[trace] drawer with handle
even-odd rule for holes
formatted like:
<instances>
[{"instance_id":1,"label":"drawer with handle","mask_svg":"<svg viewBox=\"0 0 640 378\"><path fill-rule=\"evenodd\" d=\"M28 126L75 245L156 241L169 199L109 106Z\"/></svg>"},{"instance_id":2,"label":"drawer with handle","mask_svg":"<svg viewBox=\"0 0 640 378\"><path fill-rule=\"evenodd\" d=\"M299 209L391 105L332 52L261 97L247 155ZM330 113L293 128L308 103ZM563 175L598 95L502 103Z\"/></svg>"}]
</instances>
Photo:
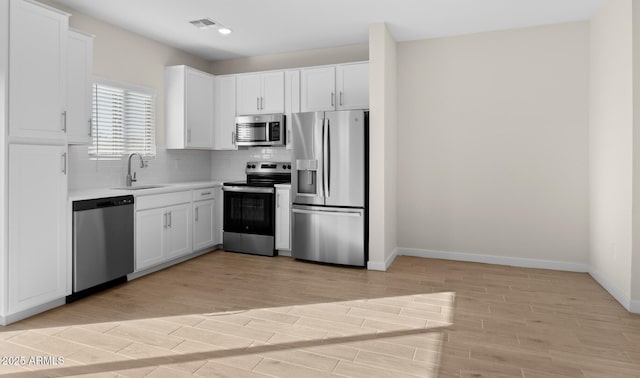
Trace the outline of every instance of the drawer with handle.
<instances>
[{"instance_id":1,"label":"drawer with handle","mask_svg":"<svg viewBox=\"0 0 640 378\"><path fill-rule=\"evenodd\" d=\"M214 186L209 188L200 189L196 189L192 191L193 195L193 202L203 200L214 199L215 190Z\"/></svg>"}]
</instances>

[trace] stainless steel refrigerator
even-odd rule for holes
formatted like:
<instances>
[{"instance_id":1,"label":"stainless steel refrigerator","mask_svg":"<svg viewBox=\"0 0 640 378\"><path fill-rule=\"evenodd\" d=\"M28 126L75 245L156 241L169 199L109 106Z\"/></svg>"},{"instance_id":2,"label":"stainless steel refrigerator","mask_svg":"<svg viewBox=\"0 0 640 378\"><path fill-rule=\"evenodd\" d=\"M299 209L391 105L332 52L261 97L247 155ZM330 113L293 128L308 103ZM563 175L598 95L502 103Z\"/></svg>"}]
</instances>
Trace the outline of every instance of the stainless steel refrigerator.
<instances>
[{"instance_id":1,"label":"stainless steel refrigerator","mask_svg":"<svg viewBox=\"0 0 640 378\"><path fill-rule=\"evenodd\" d=\"M368 216L367 212L368 198L368 110L300 113L293 115L292 130L293 157L294 169L292 175L293 206L292 210L293 232L292 256L299 259L329 263L358 266L365 266L368 252Z\"/></svg>"}]
</instances>

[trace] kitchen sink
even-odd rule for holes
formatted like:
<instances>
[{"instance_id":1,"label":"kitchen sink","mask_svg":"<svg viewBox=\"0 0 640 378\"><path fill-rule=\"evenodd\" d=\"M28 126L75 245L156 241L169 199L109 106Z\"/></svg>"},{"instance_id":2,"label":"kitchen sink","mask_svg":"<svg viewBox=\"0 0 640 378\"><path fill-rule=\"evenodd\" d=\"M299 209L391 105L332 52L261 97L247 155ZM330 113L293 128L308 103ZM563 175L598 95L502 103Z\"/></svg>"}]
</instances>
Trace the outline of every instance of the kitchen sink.
<instances>
[{"instance_id":1,"label":"kitchen sink","mask_svg":"<svg viewBox=\"0 0 640 378\"><path fill-rule=\"evenodd\" d=\"M140 190L147 189L162 188L168 186L166 185L139 185L141 186L122 187L118 187L112 188L110 189L119 190Z\"/></svg>"}]
</instances>

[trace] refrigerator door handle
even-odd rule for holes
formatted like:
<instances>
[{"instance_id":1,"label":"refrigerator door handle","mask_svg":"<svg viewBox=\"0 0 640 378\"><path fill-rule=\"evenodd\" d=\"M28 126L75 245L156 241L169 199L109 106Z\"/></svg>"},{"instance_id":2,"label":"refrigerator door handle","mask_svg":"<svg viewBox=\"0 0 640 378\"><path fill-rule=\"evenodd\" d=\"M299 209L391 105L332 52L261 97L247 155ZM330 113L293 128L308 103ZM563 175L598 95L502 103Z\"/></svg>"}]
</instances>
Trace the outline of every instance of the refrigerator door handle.
<instances>
[{"instance_id":1,"label":"refrigerator door handle","mask_svg":"<svg viewBox=\"0 0 640 378\"><path fill-rule=\"evenodd\" d=\"M325 158L327 162L326 165L326 198L330 197L331 179L330 181L331 175L331 147L330 140L331 142L330 135L330 119L327 119L326 139L326 143Z\"/></svg>"},{"instance_id":2,"label":"refrigerator door handle","mask_svg":"<svg viewBox=\"0 0 640 378\"><path fill-rule=\"evenodd\" d=\"M333 215L337 216L356 217L362 217L362 212L345 211L341 211L319 210L309 210L293 208L292 211L294 213L304 214L321 215Z\"/></svg>"},{"instance_id":3,"label":"refrigerator door handle","mask_svg":"<svg viewBox=\"0 0 640 378\"><path fill-rule=\"evenodd\" d=\"M329 190L328 173L329 158L328 153L328 138L329 120L324 118L323 123L323 134L322 136L323 144L323 195L325 198L330 196ZM324 126L326 122L326 127Z\"/></svg>"}]
</instances>

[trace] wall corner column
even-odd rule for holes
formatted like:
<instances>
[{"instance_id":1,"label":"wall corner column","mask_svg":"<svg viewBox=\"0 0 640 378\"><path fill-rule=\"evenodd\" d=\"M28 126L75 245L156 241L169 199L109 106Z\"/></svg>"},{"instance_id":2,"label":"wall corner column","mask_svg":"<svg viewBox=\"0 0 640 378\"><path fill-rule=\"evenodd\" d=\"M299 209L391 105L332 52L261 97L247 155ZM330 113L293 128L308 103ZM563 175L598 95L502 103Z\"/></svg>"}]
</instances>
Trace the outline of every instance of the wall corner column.
<instances>
[{"instance_id":1,"label":"wall corner column","mask_svg":"<svg viewBox=\"0 0 640 378\"><path fill-rule=\"evenodd\" d=\"M388 29L386 23L374 23L369 26L369 54L370 142L370 153L369 164L370 176L369 191L370 195L369 204L369 254L368 269L375 270L386 270L395 256L395 251L397 247L396 228L397 224L396 207L397 133L396 43Z\"/></svg>"}]
</instances>

